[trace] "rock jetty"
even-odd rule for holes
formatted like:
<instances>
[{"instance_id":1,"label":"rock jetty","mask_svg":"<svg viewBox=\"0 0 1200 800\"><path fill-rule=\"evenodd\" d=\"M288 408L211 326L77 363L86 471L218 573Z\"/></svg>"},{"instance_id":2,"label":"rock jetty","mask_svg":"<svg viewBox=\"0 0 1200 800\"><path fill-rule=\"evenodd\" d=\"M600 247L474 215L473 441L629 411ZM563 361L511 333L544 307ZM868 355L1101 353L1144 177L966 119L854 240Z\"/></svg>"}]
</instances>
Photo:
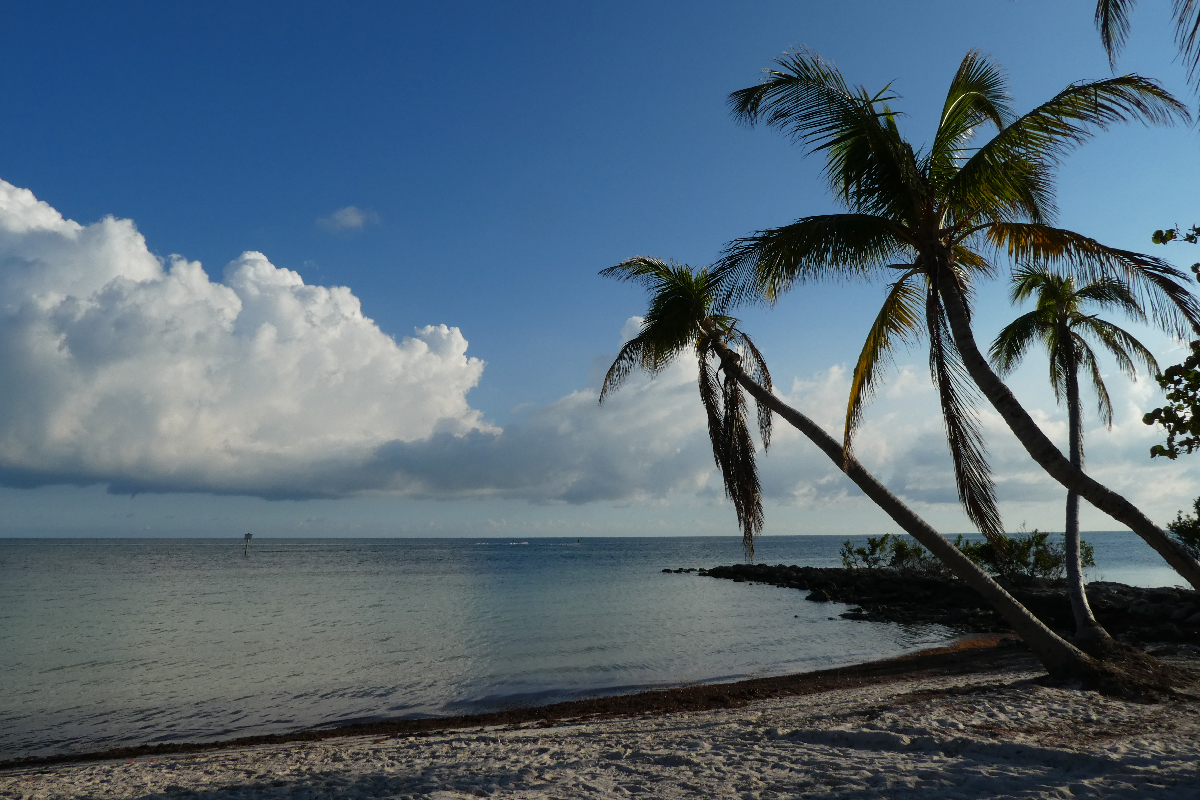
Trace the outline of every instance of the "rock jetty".
<instances>
[{"instance_id":1,"label":"rock jetty","mask_svg":"<svg viewBox=\"0 0 1200 800\"><path fill-rule=\"evenodd\" d=\"M853 607L839 614L844 619L944 625L965 632L1009 632L1007 624L987 606L981 597L959 580L944 577L901 573L888 569L860 570L779 565L741 564L701 569L662 570L674 573L691 572L713 578L765 584L804 591L809 601L845 603ZM1094 582L1087 584L1088 599L1098 620L1114 637L1132 644L1200 646L1200 593L1182 588L1140 588L1112 582ZM1062 581L1040 580L1017 584L998 578L999 583L1052 629L1067 635L1073 633L1074 621Z\"/></svg>"}]
</instances>

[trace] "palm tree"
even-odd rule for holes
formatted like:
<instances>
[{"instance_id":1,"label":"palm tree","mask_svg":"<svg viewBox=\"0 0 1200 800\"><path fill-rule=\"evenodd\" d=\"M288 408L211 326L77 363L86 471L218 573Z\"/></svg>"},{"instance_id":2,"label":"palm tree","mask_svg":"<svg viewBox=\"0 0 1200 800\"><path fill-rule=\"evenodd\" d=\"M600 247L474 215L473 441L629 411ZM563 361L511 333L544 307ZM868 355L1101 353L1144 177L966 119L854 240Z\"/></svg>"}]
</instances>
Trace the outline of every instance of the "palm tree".
<instances>
[{"instance_id":1,"label":"palm tree","mask_svg":"<svg viewBox=\"0 0 1200 800\"><path fill-rule=\"evenodd\" d=\"M763 523L761 496L741 393L743 389L756 400L764 449L769 441L771 412L777 414L817 445L859 488L903 529L944 563L951 572L973 588L1019 633L1050 674L1094 678L1105 668L1054 633L941 534L924 521L842 449L841 444L802 413L782 402L772 391L767 367L760 353L732 317L716 312L725 291L720 276L707 269L693 270L687 266L648 257L636 257L601 272L604 276L638 283L649 290L651 299L639 333L623 346L604 380L600 403L639 366L654 375L687 350L694 350L699 363L700 396L706 408L715 458L725 480L725 489L733 501L745 542L750 544Z\"/></svg>"},{"instance_id":2,"label":"palm tree","mask_svg":"<svg viewBox=\"0 0 1200 800\"><path fill-rule=\"evenodd\" d=\"M1190 82L1195 82L1200 75L1200 3L1195 0L1173 0L1173 14L1176 31L1176 42ZM1098 0L1095 15L1096 24L1111 64L1115 64L1116 58L1126 42L1130 29L1129 17L1136 0Z\"/></svg>"},{"instance_id":3,"label":"palm tree","mask_svg":"<svg viewBox=\"0 0 1200 800\"><path fill-rule=\"evenodd\" d=\"M1144 311L1127 286L1113 279L1098 279L1078 287L1071 276L1057 274L1041 267L1025 266L1015 272L1011 292L1011 302L1018 303L1036 296L1036 308L1013 321L1000 332L990 350L991 358L1001 376L1013 371L1035 341L1041 342L1048 352L1051 383L1057 400L1067 399L1070 461L1076 468L1083 468L1083 429L1078 373L1082 367L1089 377L1097 397L1097 411L1108 428L1112 425L1112 406L1090 338L1113 354L1119 368L1132 379L1136 379L1135 359L1142 362L1150 374L1158 374L1158 365L1151 352L1126 330L1084 311L1088 305L1122 311L1138 322L1146 322ZM1079 493L1068 489L1066 508L1065 533L1068 589L1079 639L1104 639L1109 637L1092 613L1086 596L1080 554Z\"/></svg>"},{"instance_id":4,"label":"palm tree","mask_svg":"<svg viewBox=\"0 0 1200 800\"><path fill-rule=\"evenodd\" d=\"M1106 277L1124 280L1154 322L1182 338L1200 324L1200 306L1184 286L1185 275L1161 259L1111 247L1081 234L1054 226L1053 172L1064 153L1114 123L1133 120L1162 125L1187 117L1186 109L1155 82L1133 75L1072 85L1030 112L1015 118L1000 68L978 52L968 53L957 70L928 149L916 149L900 134L889 88L877 93L850 87L837 69L810 51L795 50L776 60L759 84L730 94L733 115L749 125L762 121L787 133L808 152L822 154L832 192L848 213L811 216L731 242L716 269L729 284L727 302L761 298L770 303L798 283L813 280L894 276L855 366L846 417L845 451L851 455L853 437L884 366L898 346L928 335L931 372L939 394L960 499L973 522L988 536L1002 530L982 439L970 407L976 389L987 398L1032 457L1055 479L1140 535L1191 583L1200 588L1200 565L1129 501L1089 477L1058 450L991 368L974 339L970 307L978 280L996 275L998 258L1057 267L1083 280ZM977 131L990 124L997 135L975 146Z\"/></svg>"},{"instance_id":5,"label":"palm tree","mask_svg":"<svg viewBox=\"0 0 1200 800\"><path fill-rule=\"evenodd\" d=\"M719 381L711 360L716 342L731 343L741 352L734 357L748 360L753 380L770 391L772 383L766 364L753 342L737 326L737 319L714 311L717 285L709 271L651 258L632 259L600 272L603 276L639 282L651 292L651 301L639 334L625 343L605 377L599 399L601 404L637 367L656 375L685 350L694 348L699 366L699 392L706 412L715 461L722 474L726 495L733 501L748 561L754 560L754 536L761 530L764 521L754 445L746 420L746 405L741 386L727 370L724 379ZM759 401L757 405L758 428L764 451L769 448L772 418L770 410ZM711 326L712 333L703 332L701 325Z\"/></svg>"}]
</instances>

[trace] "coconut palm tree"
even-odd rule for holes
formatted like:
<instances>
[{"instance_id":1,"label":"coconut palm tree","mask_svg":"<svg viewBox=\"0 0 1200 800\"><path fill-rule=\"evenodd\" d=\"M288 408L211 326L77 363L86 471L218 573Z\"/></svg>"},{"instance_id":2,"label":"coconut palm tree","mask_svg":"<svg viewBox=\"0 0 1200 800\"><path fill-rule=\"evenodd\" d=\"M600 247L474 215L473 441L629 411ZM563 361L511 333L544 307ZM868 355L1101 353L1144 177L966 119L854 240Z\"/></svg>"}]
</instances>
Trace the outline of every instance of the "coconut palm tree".
<instances>
[{"instance_id":1,"label":"coconut palm tree","mask_svg":"<svg viewBox=\"0 0 1200 800\"><path fill-rule=\"evenodd\" d=\"M1112 404L1089 338L1111 353L1122 372L1136 380L1136 361L1140 361L1150 374L1158 374L1158 365L1151 352L1126 330L1086 312L1088 306L1122 311L1136 321L1146 322L1145 313L1127 286L1113 279L1100 279L1077 286L1072 276L1057 274L1043 267L1024 266L1014 272L1010 298L1014 304L1036 297L1036 308L1013 321L997 335L989 354L1000 375L1008 374L1018 365L1033 344L1039 341L1047 350L1051 383L1058 401L1067 400L1069 428L1069 456L1072 464L1081 470L1084 462L1082 415L1078 374L1082 368L1095 389L1098 415L1108 428L1112 425ZM1079 493L1068 489L1065 524L1068 591L1075 619L1077 639L1109 638L1090 610L1085 590L1080 553Z\"/></svg>"},{"instance_id":2,"label":"coconut palm tree","mask_svg":"<svg viewBox=\"0 0 1200 800\"><path fill-rule=\"evenodd\" d=\"M1200 75L1200 3L1195 0L1172 0L1173 15L1176 30L1176 41L1189 81L1194 83ZM1095 21L1110 61L1113 65L1128 37L1130 26L1129 18L1136 0L1098 0L1095 15Z\"/></svg>"},{"instance_id":3,"label":"coconut palm tree","mask_svg":"<svg viewBox=\"0 0 1200 800\"><path fill-rule=\"evenodd\" d=\"M1000 67L975 51L967 54L953 78L935 131L926 150L912 146L900 133L891 92L851 88L838 70L811 51L797 49L776 60L759 84L730 94L733 115L749 125L761 122L784 131L808 152L823 155L830 188L848 213L811 216L731 242L715 269L729 285L728 302L759 298L772 303L793 286L812 280L892 276L884 304L871 327L854 370L846 417L844 449L851 455L853 437L884 366L898 346L928 336L931 372L938 392L960 498L971 520L987 535L1001 531L983 442L970 406L976 389L987 398L1030 454L1051 476L1139 534L1194 586L1200 587L1200 565L1129 501L1089 477L1058 450L995 373L975 342L970 311L978 281L997 275L999 260L1049 265L1085 280L1107 277L1124 280L1154 322L1182 338L1200 325L1200 306L1185 286L1185 275L1161 259L1104 245L1095 239L1051 225L1054 215L1053 172L1061 156L1097 131L1124 120L1164 125L1187 117L1186 109L1155 82L1133 75L1072 85L1025 115L1014 117ZM990 124L998 133L977 144L978 131Z\"/></svg>"},{"instance_id":4,"label":"coconut palm tree","mask_svg":"<svg viewBox=\"0 0 1200 800\"><path fill-rule=\"evenodd\" d=\"M1095 676L1103 667L1045 626L987 574L878 481L832 437L809 418L781 401L772 391L769 374L761 354L732 317L716 311L726 288L714 272L647 257L636 257L601 272L604 276L638 283L650 291L650 304L638 334L623 346L604 380L600 403L638 367L655 374L687 351L694 351L699 363L700 395L706 409L714 455L724 477L726 491L733 500L745 542L752 542L763 521L760 487L754 462L755 452L744 417L743 389L756 400L764 446L769 442L772 411L816 444L859 488L904 530L945 564L950 571L973 588L1018 632L1051 675Z\"/></svg>"},{"instance_id":5,"label":"coconut palm tree","mask_svg":"<svg viewBox=\"0 0 1200 800\"><path fill-rule=\"evenodd\" d=\"M651 258L632 259L602 271L601 275L640 283L649 290L652 298L639 334L625 343L605 377L599 399L601 403L638 367L655 376L686 350L694 348L699 366L699 393L706 412L715 461L722 474L726 495L732 500L743 537L743 544L748 560L753 560L755 535L761 530L764 521L753 439L746 421L746 404L741 385L727 372L720 381L714 368L712 348L717 341L733 345L739 352L736 357L747 361L753 380L770 391L772 384L766 364L753 342L737 326L737 319L714 311L717 285L709 271ZM769 448L772 418L770 410L760 402L756 405L758 428L764 451ZM702 323L712 327L712 334L701 330Z\"/></svg>"}]
</instances>

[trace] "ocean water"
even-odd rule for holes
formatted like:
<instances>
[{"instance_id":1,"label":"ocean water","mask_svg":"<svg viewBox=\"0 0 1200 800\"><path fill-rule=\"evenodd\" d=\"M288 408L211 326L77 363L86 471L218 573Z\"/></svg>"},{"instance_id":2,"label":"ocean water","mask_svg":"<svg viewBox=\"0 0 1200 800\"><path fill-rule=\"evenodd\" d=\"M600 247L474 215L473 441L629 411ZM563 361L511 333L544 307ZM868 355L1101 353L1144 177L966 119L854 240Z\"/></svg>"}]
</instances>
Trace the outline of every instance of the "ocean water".
<instances>
[{"instance_id":1,"label":"ocean water","mask_svg":"<svg viewBox=\"0 0 1200 800\"><path fill-rule=\"evenodd\" d=\"M241 539L0 539L0 759L178 740L201 741L387 717L456 714L654 687L806 671L896 654L947 641L946 628L846 621L837 618L841 605L806 603L803 592L661 572L662 568L715 566L742 560L737 538L694 538L257 540L244 557ZM1101 566L1092 577L1150 585L1177 584L1179 579L1131 534L1087 534ZM841 537L762 537L757 561L836 567Z\"/></svg>"}]
</instances>

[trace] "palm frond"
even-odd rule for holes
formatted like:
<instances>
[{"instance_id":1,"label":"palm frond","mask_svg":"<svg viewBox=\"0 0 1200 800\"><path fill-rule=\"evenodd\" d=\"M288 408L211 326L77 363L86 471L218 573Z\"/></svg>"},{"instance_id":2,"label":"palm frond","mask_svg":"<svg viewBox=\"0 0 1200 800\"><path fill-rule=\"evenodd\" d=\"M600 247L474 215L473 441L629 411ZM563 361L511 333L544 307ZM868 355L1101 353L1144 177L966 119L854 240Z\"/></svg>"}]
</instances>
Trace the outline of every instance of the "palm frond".
<instances>
[{"instance_id":1,"label":"palm frond","mask_svg":"<svg viewBox=\"0 0 1200 800\"><path fill-rule=\"evenodd\" d=\"M926 303L926 316L930 342L930 371L937 389L955 474L956 487L960 501L968 517L988 539L994 540L1003 533L1002 519L996 506L995 490L986 456L986 448L973 407L979 399L951 336L936 285L931 285Z\"/></svg>"},{"instance_id":2,"label":"palm frond","mask_svg":"<svg viewBox=\"0 0 1200 800\"><path fill-rule=\"evenodd\" d=\"M759 298L772 302L796 284L812 280L866 278L879 269L910 254L912 249L903 228L890 220L873 215L851 214L834 214L806 217L784 227L764 230L729 243L714 269L714 274L726 291L727 301L733 303Z\"/></svg>"},{"instance_id":3,"label":"palm frond","mask_svg":"<svg viewBox=\"0 0 1200 800\"><path fill-rule=\"evenodd\" d=\"M1120 122L1140 121L1146 124L1169 124L1190 119L1187 108L1156 82L1136 75L1127 75L1097 81L1074 84L1006 127L974 153L948 185L947 192L957 205L1000 220L1024 217L1039 223L1049 222L1054 216L1052 171L1065 154L1098 132Z\"/></svg>"},{"instance_id":4,"label":"palm frond","mask_svg":"<svg viewBox=\"0 0 1200 800\"><path fill-rule=\"evenodd\" d=\"M954 174L979 126L989 122L999 131L1011 122L1012 116L1004 73L999 67L977 51L972 49L964 58L951 82L929 156L931 178L940 184Z\"/></svg>"},{"instance_id":5,"label":"palm frond","mask_svg":"<svg viewBox=\"0 0 1200 800\"><path fill-rule=\"evenodd\" d=\"M1200 67L1200 3L1195 0L1174 0L1173 12L1176 28L1176 41L1190 82L1195 83L1197 78L1197 72Z\"/></svg>"},{"instance_id":6,"label":"palm frond","mask_svg":"<svg viewBox=\"0 0 1200 800\"><path fill-rule=\"evenodd\" d=\"M761 489L756 462L755 446L746 423L746 404L740 385L729 373L722 379L713 363L714 352L711 338L705 337L697 342L697 354L699 365L699 390L706 413L710 442L713 448L714 459L722 476L725 493L733 503L737 519L743 534L743 545L748 560L752 562L754 555L754 538L761 530L765 520L762 506Z\"/></svg>"},{"instance_id":7,"label":"palm frond","mask_svg":"<svg viewBox=\"0 0 1200 800\"><path fill-rule=\"evenodd\" d=\"M1197 69L1200 64L1200 3L1195 0L1172 0L1175 29L1175 40L1190 82L1196 82ZM1095 16L1095 21L1111 65L1115 63L1116 58L1126 41L1130 30L1130 14L1134 5L1133 0L1098 0Z\"/></svg>"},{"instance_id":8,"label":"palm frond","mask_svg":"<svg viewBox=\"0 0 1200 800\"><path fill-rule=\"evenodd\" d=\"M1129 16L1134 4L1132 0L1098 0L1095 15L1095 22L1098 29L1111 66L1115 66L1116 58L1126 41L1130 30Z\"/></svg>"},{"instance_id":9,"label":"palm frond","mask_svg":"<svg viewBox=\"0 0 1200 800\"><path fill-rule=\"evenodd\" d=\"M1152 320L1166 331L1183 339L1200 328L1200 305L1187 286L1187 276L1164 260L1143 254L1106 246L1091 238L1068 230L1030 223L1002 222L987 226L985 236L992 245L1005 251L1015 261L1054 267L1082 282L1093 282L1107 278L1115 278L1127 284L1143 309L1149 309Z\"/></svg>"},{"instance_id":10,"label":"palm frond","mask_svg":"<svg viewBox=\"0 0 1200 800\"><path fill-rule=\"evenodd\" d=\"M1107 428L1111 428L1112 422L1112 403L1099 366L1098 361L1094 352L1081 337L1075 336L1074 341L1076 363L1084 369L1090 380L1097 398L1097 414ZM1081 460L1083 455L1083 436L1080 430L1079 443Z\"/></svg>"},{"instance_id":11,"label":"palm frond","mask_svg":"<svg viewBox=\"0 0 1200 800\"><path fill-rule=\"evenodd\" d=\"M1075 298L1080 304L1091 303L1103 309L1118 310L1137 322L1146 323L1147 318L1135 295L1124 282L1111 278L1102 278L1079 288L1075 293Z\"/></svg>"},{"instance_id":12,"label":"palm frond","mask_svg":"<svg viewBox=\"0 0 1200 800\"><path fill-rule=\"evenodd\" d=\"M644 352L646 341L640 335L624 344L605 376L600 393L599 402L603 403L609 393L616 390L625 381L635 368L643 367L645 363Z\"/></svg>"},{"instance_id":13,"label":"palm frond","mask_svg":"<svg viewBox=\"0 0 1200 800\"><path fill-rule=\"evenodd\" d=\"M698 381L700 397L706 413L710 442L713 448L715 461L726 475L723 467L725 438L724 429L724 414L720 381L717 372L711 361L712 352L710 339L704 338L697 342L697 357L699 369Z\"/></svg>"},{"instance_id":14,"label":"palm frond","mask_svg":"<svg viewBox=\"0 0 1200 800\"><path fill-rule=\"evenodd\" d=\"M764 520L761 498L761 486L757 471L754 443L746 422L746 406L741 387L733 375L726 374L722 385L724 405L724 458L721 466L725 476L726 493L732 501L743 532L743 545L748 561L754 561L754 536L762 530Z\"/></svg>"},{"instance_id":15,"label":"palm frond","mask_svg":"<svg viewBox=\"0 0 1200 800\"><path fill-rule=\"evenodd\" d=\"M772 380L764 358L749 336L734 326L730 330L728 338L735 346L742 360L742 367L749 377L769 392L773 389ZM770 408L756 400L756 413L759 433L764 452L770 448L773 414Z\"/></svg>"},{"instance_id":16,"label":"palm frond","mask_svg":"<svg viewBox=\"0 0 1200 800\"><path fill-rule=\"evenodd\" d=\"M995 277L997 271L995 265L985 257L961 242L957 242L952 246L953 262L959 268L961 273L978 275L984 277Z\"/></svg>"},{"instance_id":17,"label":"palm frond","mask_svg":"<svg viewBox=\"0 0 1200 800\"><path fill-rule=\"evenodd\" d=\"M1055 164L1063 155L1113 124L1138 121L1148 125L1167 125L1191 120L1187 108L1157 82L1134 74L1072 84L1051 99L1019 118L981 148L975 156L1018 154L1045 164Z\"/></svg>"},{"instance_id":18,"label":"palm frond","mask_svg":"<svg viewBox=\"0 0 1200 800\"><path fill-rule=\"evenodd\" d=\"M1044 310L1038 309L1022 315L1002 329L993 342L989 351L989 359L1002 377L1012 372L1023 358L1035 340L1045 337L1047 329L1052 325L1052 320L1047 320Z\"/></svg>"},{"instance_id":19,"label":"palm frond","mask_svg":"<svg viewBox=\"0 0 1200 800\"><path fill-rule=\"evenodd\" d=\"M1157 375L1160 371L1158 363L1152 352L1129 332L1112 323L1094 316L1090 316L1079 320L1076 328L1081 335L1094 337L1114 358L1122 372L1132 380L1136 380L1138 369L1136 364L1141 363L1148 375Z\"/></svg>"},{"instance_id":20,"label":"palm frond","mask_svg":"<svg viewBox=\"0 0 1200 800\"><path fill-rule=\"evenodd\" d=\"M762 120L767 126L779 129L803 147L805 152L825 154L825 174L833 191L851 211L865 213L889 213L895 216L910 216L919 205L922 179L915 167L914 154L899 135L894 113L886 103L895 98L888 89L872 94L861 88L851 90L838 70L810 49L796 48L777 59L759 84L731 93L728 103L735 118L751 126Z\"/></svg>"},{"instance_id":21,"label":"palm frond","mask_svg":"<svg viewBox=\"0 0 1200 800\"><path fill-rule=\"evenodd\" d=\"M853 373L846 415L843 449L844 463L848 465L853 457L852 452L853 437L861 422L866 405L873 396L882 369L890 363L898 344L910 345L921 336L923 322L922 307L926 293L912 281L917 272L911 269L889 287L882 307L870 329L861 351Z\"/></svg>"}]
</instances>

